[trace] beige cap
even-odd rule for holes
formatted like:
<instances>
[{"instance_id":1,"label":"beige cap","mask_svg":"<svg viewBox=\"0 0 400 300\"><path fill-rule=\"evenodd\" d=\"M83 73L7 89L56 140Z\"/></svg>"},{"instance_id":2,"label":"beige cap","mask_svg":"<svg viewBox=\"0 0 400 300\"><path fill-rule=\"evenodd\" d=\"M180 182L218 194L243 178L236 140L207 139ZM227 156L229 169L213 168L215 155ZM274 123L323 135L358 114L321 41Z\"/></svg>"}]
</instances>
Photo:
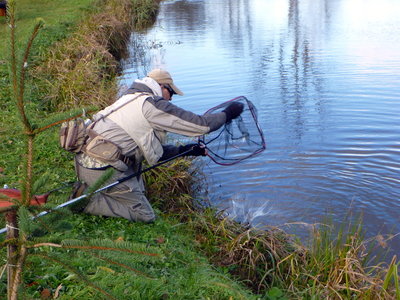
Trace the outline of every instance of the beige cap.
<instances>
[{"instance_id":1,"label":"beige cap","mask_svg":"<svg viewBox=\"0 0 400 300\"><path fill-rule=\"evenodd\" d=\"M175 93L182 96L183 94L183 92L175 85L174 84L171 76L170 73L162 69L154 69L147 74L147 76L158 82L156 83L163 84L167 84L173 89Z\"/></svg>"}]
</instances>

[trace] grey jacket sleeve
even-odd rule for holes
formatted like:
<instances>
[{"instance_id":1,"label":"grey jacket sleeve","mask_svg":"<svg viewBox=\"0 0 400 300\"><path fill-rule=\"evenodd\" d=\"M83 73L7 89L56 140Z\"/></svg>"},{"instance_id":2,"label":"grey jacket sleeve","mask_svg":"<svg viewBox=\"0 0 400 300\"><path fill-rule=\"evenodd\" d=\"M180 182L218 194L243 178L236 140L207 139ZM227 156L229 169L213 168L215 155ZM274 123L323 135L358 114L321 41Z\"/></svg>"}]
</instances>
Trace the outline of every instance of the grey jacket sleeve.
<instances>
[{"instance_id":1,"label":"grey jacket sleeve","mask_svg":"<svg viewBox=\"0 0 400 300\"><path fill-rule=\"evenodd\" d=\"M161 99L162 100L155 100L149 97L148 100L144 102L143 109L143 114L154 129L167 131L187 136L199 136L216 130L224 124L226 120L226 116L223 112L214 114L204 115L202 116L180 108L169 101Z\"/></svg>"}]
</instances>

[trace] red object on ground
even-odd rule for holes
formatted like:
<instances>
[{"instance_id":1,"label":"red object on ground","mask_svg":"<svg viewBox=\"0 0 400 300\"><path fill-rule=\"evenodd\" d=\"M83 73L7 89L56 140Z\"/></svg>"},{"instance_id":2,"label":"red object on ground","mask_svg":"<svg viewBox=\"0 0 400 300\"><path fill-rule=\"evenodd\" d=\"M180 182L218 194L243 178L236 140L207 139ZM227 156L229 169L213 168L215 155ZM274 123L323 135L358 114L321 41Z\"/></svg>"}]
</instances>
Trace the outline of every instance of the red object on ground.
<instances>
[{"instance_id":1,"label":"red object on ground","mask_svg":"<svg viewBox=\"0 0 400 300\"><path fill-rule=\"evenodd\" d=\"M0 16L6 16L7 14L7 1L2 1L0 0Z\"/></svg>"},{"instance_id":2,"label":"red object on ground","mask_svg":"<svg viewBox=\"0 0 400 300\"><path fill-rule=\"evenodd\" d=\"M19 200L22 198L21 191L16 189L0 189L0 194L2 194L12 199ZM34 195L30 201L30 205L41 205L46 203L48 198L49 194L46 194L42 195ZM0 208L5 208L10 207L15 205L15 203L5 200L2 198L0 198Z\"/></svg>"}]
</instances>

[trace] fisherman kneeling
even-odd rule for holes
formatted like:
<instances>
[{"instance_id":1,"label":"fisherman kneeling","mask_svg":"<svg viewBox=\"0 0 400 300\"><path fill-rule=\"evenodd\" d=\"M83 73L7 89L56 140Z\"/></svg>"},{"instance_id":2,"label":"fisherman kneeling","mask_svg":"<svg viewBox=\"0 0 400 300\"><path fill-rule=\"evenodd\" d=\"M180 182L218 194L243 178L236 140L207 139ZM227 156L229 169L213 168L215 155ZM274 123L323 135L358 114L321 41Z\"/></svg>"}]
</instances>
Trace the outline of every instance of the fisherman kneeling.
<instances>
[{"instance_id":1,"label":"fisherman kneeling","mask_svg":"<svg viewBox=\"0 0 400 300\"><path fill-rule=\"evenodd\" d=\"M226 123L238 117L244 111L241 103L233 102L222 112L213 114L199 115L178 107L170 102L173 95L184 95L174 83L170 73L161 69L155 69L147 74L144 78L135 80L131 87L115 103L95 114L93 132L98 136L118 146L121 152L121 159L111 163L106 162L84 151L75 156L75 161L77 176L83 182L91 187L110 167L115 169L114 175L106 183L111 183L136 173L140 174L92 196L83 211L90 214L117 217L122 217L132 221L151 222L155 220L155 213L145 195L145 188L140 172L142 163L145 159L148 164L152 165L180 154L195 156L206 155L206 150L195 143L182 146L164 145L166 133L170 132L190 137L200 136L216 130ZM86 143L91 143L93 136Z\"/></svg>"}]
</instances>

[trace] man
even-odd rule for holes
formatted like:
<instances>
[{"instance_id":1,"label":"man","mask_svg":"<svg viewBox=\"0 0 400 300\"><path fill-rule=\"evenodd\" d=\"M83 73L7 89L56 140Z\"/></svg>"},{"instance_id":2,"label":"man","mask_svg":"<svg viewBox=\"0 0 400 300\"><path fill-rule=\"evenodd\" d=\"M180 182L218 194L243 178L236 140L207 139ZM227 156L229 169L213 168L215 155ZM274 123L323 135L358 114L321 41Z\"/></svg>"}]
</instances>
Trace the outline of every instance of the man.
<instances>
[{"instance_id":1,"label":"man","mask_svg":"<svg viewBox=\"0 0 400 300\"><path fill-rule=\"evenodd\" d=\"M110 183L140 171L143 159L152 165L178 154L183 154L195 156L205 155L205 149L196 144L191 144L183 146L163 145L167 131L187 136L199 136L218 129L224 124L239 116L244 111L241 103L234 102L220 113L201 116L177 107L170 102L174 94L183 95L179 88L175 85L170 74L166 70L156 69L140 80L136 80L123 96L113 104L94 115L94 122L93 131L104 140L109 141L118 146L122 153L121 159L110 163L92 155L88 155L89 151L85 151L77 155L75 159L78 178L91 187L104 173L109 168L113 167L115 171L113 176L108 182ZM97 215L122 217L132 221L152 222L155 218L154 212L145 195L145 190L142 177L139 175L121 183L103 192L94 194L85 208L84 212ZM87 142L88 146L93 139L93 135Z\"/></svg>"}]
</instances>

